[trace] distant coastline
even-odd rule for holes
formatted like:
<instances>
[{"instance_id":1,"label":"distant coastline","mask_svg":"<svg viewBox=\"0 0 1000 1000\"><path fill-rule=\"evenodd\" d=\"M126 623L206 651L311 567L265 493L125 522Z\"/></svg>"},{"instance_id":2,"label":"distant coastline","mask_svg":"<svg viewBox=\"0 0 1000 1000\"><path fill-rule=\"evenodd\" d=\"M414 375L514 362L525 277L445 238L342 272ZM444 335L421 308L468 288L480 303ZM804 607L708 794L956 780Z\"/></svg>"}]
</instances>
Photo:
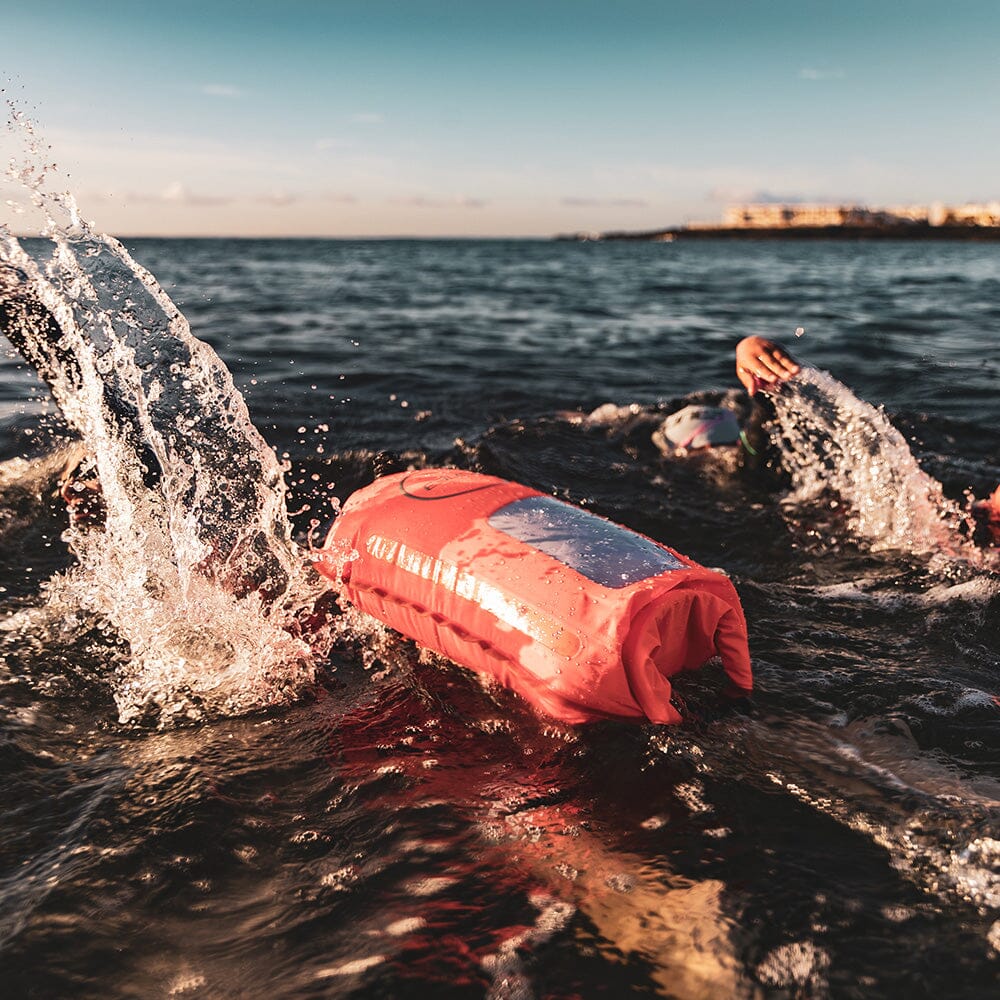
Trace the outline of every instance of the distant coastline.
<instances>
[{"instance_id":1,"label":"distant coastline","mask_svg":"<svg viewBox=\"0 0 1000 1000\"><path fill-rule=\"evenodd\" d=\"M871 207L852 204L744 204L727 207L722 223L705 222L654 230L632 231L581 232L559 235L555 239L582 241L622 240L672 242L679 239L725 239L729 240L792 239L877 240L881 239L991 241L1000 240L1000 202L947 206L942 204Z\"/></svg>"},{"instance_id":2,"label":"distant coastline","mask_svg":"<svg viewBox=\"0 0 1000 1000\"><path fill-rule=\"evenodd\" d=\"M611 231L600 233L577 233L556 235L556 240L591 241L640 241L665 242L712 239L739 240L929 240L1000 241L1000 226L897 224L893 225L844 225L781 227L721 227L712 228L682 227L645 231Z\"/></svg>"}]
</instances>

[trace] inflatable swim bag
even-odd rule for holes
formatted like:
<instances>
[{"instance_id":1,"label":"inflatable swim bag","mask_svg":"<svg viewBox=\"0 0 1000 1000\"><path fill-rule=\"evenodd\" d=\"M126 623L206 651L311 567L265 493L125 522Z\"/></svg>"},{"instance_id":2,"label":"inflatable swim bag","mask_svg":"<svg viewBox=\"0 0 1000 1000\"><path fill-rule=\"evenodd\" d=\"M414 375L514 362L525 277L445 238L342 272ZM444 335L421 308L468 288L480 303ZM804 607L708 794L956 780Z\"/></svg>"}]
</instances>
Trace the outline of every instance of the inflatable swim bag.
<instances>
[{"instance_id":1,"label":"inflatable swim bag","mask_svg":"<svg viewBox=\"0 0 1000 1000\"><path fill-rule=\"evenodd\" d=\"M511 688L542 712L570 724L608 718L647 719L655 723L677 723L682 718L671 702L671 676L698 668L718 653L731 683L748 693L752 685L746 626L738 596L726 576L702 567L669 548L589 512L522 485L463 470L432 469L387 476L351 495L315 558L318 570L333 581L348 602L420 644Z\"/></svg>"}]
</instances>

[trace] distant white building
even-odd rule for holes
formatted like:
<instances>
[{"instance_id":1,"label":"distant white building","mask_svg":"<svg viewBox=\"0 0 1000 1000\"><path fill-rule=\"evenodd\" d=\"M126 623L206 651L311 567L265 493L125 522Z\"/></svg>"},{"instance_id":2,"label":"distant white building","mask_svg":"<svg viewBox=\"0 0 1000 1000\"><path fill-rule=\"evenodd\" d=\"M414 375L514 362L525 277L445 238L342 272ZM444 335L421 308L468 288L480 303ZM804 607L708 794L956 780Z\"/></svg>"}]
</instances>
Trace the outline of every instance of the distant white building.
<instances>
[{"instance_id":1,"label":"distant white building","mask_svg":"<svg viewBox=\"0 0 1000 1000\"><path fill-rule=\"evenodd\" d=\"M952 221L956 224L986 226L1000 226L1000 202L996 201L985 203L969 203L950 209L946 209L947 214L946 221Z\"/></svg>"},{"instance_id":2,"label":"distant white building","mask_svg":"<svg viewBox=\"0 0 1000 1000\"><path fill-rule=\"evenodd\" d=\"M728 227L737 228L780 228L798 226L827 226L844 224L846 215L854 210L854 206L846 206L823 204L783 204L761 203L730 206L724 212L723 224Z\"/></svg>"},{"instance_id":3,"label":"distant white building","mask_svg":"<svg viewBox=\"0 0 1000 1000\"><path fill-rule=\"evenodd\" d=\"M969 203L959 206L947 206L937 202L931 205L902 205L874 207L851 204L795 203L753 203L729 206L724 212L721 228L782 228L911 224L985 226L1000 227L1000 202L992 201L987 203ZM692 228L720 228L718 224L697 224Z\"/></svg>"}]
</instances>

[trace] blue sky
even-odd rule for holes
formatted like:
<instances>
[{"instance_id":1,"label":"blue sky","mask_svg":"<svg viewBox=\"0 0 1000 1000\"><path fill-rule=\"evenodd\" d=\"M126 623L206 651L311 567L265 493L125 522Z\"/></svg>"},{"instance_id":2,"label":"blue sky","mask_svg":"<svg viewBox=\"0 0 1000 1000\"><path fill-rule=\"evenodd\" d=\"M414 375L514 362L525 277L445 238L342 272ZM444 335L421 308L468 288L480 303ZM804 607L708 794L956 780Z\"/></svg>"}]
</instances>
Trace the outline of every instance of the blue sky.
<instances>
[{"instance_id":1,"label":"blue sky","mask_svg":"<svg viewBox=\"0 0 1000 1000\"><path fill-rule=\"evenodd\" d=\"M0 0L5 39L0 60L0 85L36 122L88 219L118 234L355 235L548 235L556 231L655 227L718 217L727 202L759 198L914 203L1000 198L1000 59L1000 2L715 0L507 0L503 4L452 0L201 1L163 4Z\"/></svg>"}]
</instances>

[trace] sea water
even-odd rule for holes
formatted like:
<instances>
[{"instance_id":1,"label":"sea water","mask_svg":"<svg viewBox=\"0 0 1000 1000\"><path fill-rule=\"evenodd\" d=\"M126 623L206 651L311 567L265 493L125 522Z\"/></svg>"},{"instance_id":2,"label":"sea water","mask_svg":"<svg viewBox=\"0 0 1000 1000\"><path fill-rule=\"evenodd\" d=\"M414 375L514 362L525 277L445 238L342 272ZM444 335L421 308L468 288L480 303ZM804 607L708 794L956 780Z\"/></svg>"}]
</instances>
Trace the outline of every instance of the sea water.
<instances>
[{"instance_id":1,"label":"sea water","mask_svg":"<svg viewBox=\"0 0 1000 1000\"><path fill-rule=\"evenodd\" d=\"M577 244L540 241L126 241L125 252L52 206L52 238L5 244L5 253L50 283L86 350L124 342L120 376L139 398L159 380L179 404L145 424L186 428L157 445L166 470L183 476L149 508L136 479L107 464L111 532L92 541L49 499L65 424L16 355L0 357L0 599L0 776L5 816L0 861L0 953L8 987L17 996L621 996L988 996L999 972L1000 642L995 566L965 542L964 503L1000 482L1000 262L991 247L965 244ZM517 478L645 532L729 573L745 602L758 687L750 716L718 713L712 678L691 677L680 689L702 721L671 729L611 724L573 729L532 716L515 697L362 622L342 628L332 652L310 658L286 628L272 629L285 597L228 596L205 545L239 546L219 515L232 483L259 482L267 497L239 509L238 526L257 520L288 577L352 490L381 472L443 462ZM638 413L667 411L689 390L732 386L735 340L753 331L782 340L810 369L776 401L792 483L767 490L696 462L668 463L627 422ZM216 447L186 451L202 414L235 414ZM566 419L609 401L625 407L617 424ZM163 374L132 363L146 349L178 349ZM98 418L102 393L96 383L74 423ZM106 280L126 282L125 299L90 294ZM251 468L229 468L226 455L251 456ZM100 550L112 538L129 560Z\"/></svg>"}]
</instances>

